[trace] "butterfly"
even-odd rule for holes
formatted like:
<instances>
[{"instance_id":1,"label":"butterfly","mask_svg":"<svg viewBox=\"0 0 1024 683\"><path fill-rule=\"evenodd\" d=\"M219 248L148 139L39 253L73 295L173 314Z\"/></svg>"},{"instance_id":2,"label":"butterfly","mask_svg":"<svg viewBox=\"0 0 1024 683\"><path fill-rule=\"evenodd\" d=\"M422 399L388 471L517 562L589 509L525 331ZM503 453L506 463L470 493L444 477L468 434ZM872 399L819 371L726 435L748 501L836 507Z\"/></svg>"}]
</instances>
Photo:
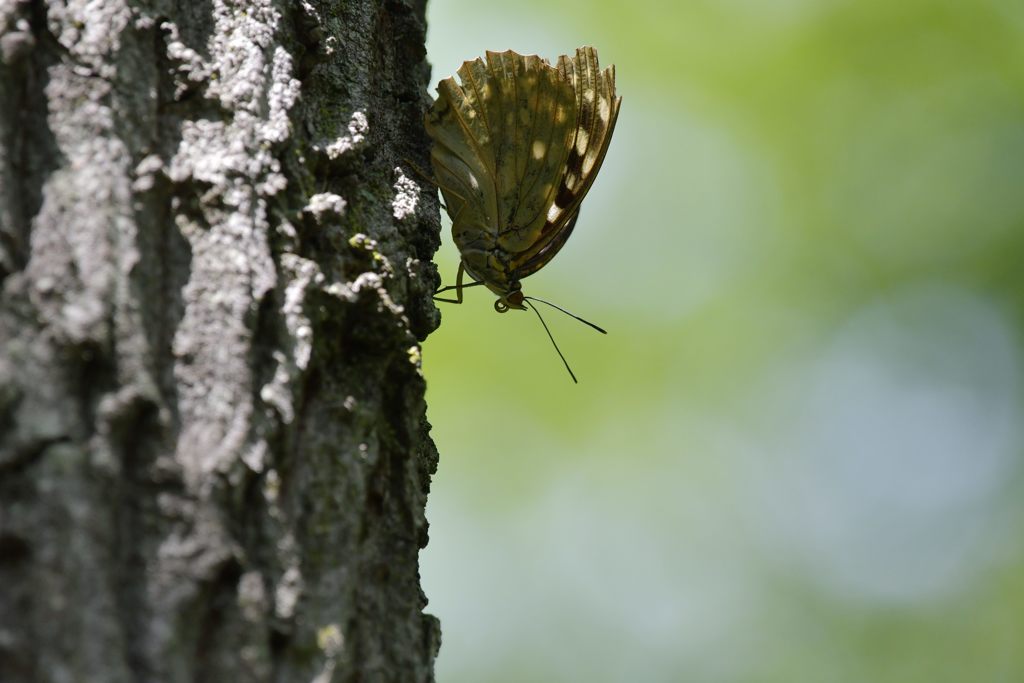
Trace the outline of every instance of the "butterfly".
<instances>
[{"instance_id":1,"label":"butterfly","mask_svg":"<svg viewBox=\"0 0 1024 683\"><path fill-rule=\"evenodd\" d=\"M525 308L531 300L551 305L598 330L605 331L557 306L523 293L521 281L544 267L562 249L575 227L581 205L605 157L622 100L616 96L614 65L600 71L596 49L582 46L573 57L562 55L555 66L535 55L521 55L513 51L486 53L486 58L465 62L454 77L439 82L437 99L425 115L425 129L433 141L430 161L452 223L452 236L461 256L456 285L439 289L435 294L455 289L456 299L437 299L461 304L463 288L482 284L498 296L493 306L498 312ZM474 282L463 284L466 273Z\"/></svg>"}]
</instances>

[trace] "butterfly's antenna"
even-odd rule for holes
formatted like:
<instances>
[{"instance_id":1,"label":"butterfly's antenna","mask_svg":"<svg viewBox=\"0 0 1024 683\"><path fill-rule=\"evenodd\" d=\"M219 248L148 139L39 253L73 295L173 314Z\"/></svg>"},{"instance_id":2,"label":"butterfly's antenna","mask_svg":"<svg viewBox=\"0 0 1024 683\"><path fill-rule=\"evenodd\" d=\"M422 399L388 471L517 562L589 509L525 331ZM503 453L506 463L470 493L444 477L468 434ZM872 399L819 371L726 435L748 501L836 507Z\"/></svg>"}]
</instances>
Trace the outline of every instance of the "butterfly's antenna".
<instances>
[{"instance_id":1,"label":"butterfly's antenna","mask_svg":"<svg viewBox=\"0 0 1024 683\"><path fill-rule=\"evenodd\" d=\"M538 310L531 304L527 303L536 314L558 354L562 360L574 383L578 383L577 379L570 367L565 357L560 350L549 329Z\"/></svg>"},{"instance_id":2,"label":"butterfly's antenna","mask_svg":"<svg viewBox=\"0 0 1024 683\"><path fill-rule=\"evenodd\" d=\"M571 317L585 324L603 334L607 334L606 330L570 312L559 306L545 300L535 297L529 296L525 296L524 299L540 302L558 310Z\"/></svg>"}]
</instances>

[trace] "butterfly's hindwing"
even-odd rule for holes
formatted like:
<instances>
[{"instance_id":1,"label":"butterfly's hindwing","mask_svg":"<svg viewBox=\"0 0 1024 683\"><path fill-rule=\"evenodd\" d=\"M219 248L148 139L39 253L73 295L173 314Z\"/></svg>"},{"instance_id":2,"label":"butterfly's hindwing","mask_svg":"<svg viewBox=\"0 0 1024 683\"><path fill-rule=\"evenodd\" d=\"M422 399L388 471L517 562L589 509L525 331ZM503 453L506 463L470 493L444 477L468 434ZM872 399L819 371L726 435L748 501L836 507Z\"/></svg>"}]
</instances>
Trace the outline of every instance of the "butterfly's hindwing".
<instances>
[{"instance_id":1,"label":"butterfly's hindwing","mask_svg":"<svg viewBox=\"0 0 1024 683\"><path fill-rule=\"evenodd\" d=\"M479 119L475 99L449 78L438 85L439 98L427 115L425 122L428 133L434 140L431 156L436 177L453 220L460 215L482 226L497 226L496 196L490 176L493 159L490 134L484 122Z\"/></svg>"}]
</instances>

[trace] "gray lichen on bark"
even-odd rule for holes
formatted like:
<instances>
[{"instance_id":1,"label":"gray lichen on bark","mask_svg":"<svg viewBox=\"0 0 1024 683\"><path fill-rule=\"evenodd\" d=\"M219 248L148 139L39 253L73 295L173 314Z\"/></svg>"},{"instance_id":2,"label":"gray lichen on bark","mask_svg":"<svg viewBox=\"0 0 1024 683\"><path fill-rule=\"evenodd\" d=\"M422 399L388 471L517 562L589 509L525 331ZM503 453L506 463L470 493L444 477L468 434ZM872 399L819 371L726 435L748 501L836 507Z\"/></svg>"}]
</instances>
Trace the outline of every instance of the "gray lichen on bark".
<instances>
[{"instance_id":1,"label":"gray lichen on bark","mask_svg":"<svg viewBox=\"0 0 1024 683\"><path fill-rule=\"evenodd\" d=\"M409 170L406 158L426 167L421 122L427 77L423 0L342 1L0 0L0 641L0 681L96 680L429 681L440 635L418 583L418 552L426 543L425 499L437 458L427 425L418 345L439 323L430 297L438 278L430 261L439 241L436 198Z\"/></svg>"}]
</instances>

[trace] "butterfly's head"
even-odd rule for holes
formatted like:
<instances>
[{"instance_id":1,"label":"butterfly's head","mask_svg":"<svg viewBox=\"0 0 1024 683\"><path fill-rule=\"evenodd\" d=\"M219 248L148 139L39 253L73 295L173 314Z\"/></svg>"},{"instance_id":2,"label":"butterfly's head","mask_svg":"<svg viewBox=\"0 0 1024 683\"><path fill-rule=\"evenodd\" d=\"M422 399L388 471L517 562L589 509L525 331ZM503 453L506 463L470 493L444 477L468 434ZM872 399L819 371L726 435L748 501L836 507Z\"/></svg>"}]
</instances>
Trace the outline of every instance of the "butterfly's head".
<instances>
[{"instance_id":1,"label":"butterfly's head","mask_svg":"<svg viewBox=\"0 0 1024 683\"><path fill-rule=\"evenodd\" d=\"M526 310L524 303L524 295L517 282L512 290L499 295L499 298L495 301L494 306L495 310L500 313L506 312L510 309Z\"/></svg>"}]
</instances>

